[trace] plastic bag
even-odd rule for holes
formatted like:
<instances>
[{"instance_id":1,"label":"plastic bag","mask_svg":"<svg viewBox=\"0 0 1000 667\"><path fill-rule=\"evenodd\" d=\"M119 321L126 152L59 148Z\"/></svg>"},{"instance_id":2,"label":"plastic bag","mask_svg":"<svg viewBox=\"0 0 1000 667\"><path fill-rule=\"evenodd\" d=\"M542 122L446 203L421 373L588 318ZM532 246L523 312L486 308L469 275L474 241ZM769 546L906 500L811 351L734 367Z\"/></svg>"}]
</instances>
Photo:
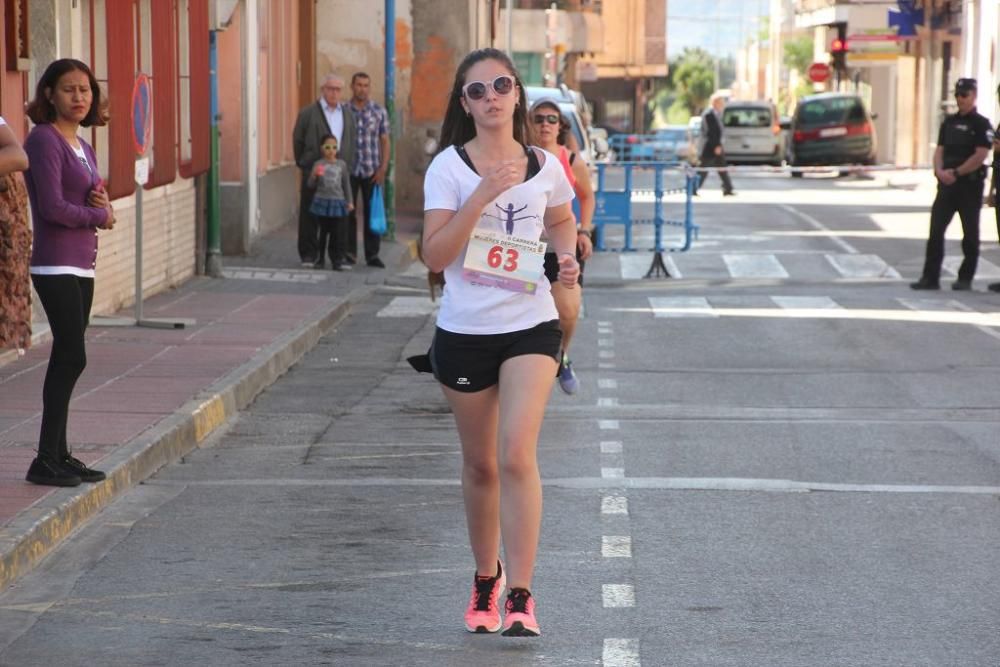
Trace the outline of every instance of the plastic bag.
<instances>
[{"instance_id":1,"label":"plastic bag","mask_svg":"<svg viewBox=\"0 0 1000 667\"><path fill-rule=\"evenodd\" d=\"M376 184L373 189L371 199L369 203L371 213L370 218L370 228L372 232L380 236L385 234L387 230L387 222L382 187Z\"/></svg>"}]
</instances>

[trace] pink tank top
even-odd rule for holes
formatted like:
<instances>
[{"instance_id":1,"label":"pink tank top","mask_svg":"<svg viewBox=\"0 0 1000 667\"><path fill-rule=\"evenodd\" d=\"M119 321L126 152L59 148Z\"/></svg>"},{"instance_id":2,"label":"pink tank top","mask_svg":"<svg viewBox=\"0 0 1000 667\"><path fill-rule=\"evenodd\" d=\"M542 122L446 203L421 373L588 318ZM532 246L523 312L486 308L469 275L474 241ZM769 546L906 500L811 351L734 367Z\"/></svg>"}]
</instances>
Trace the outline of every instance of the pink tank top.
<instances>
[{"instance_id":1,"label":"pink tank top","mask_svg":"<svg viewBox=\"0 0 1000 667\"><path fill-rule=\"evenodd\" d=\"M576 178L570 162L570 151L564 146L560 146L559 149L558 158L563 167L567 177L571 186L575 191L576 182Z\"/></svg>"}]
</instances>

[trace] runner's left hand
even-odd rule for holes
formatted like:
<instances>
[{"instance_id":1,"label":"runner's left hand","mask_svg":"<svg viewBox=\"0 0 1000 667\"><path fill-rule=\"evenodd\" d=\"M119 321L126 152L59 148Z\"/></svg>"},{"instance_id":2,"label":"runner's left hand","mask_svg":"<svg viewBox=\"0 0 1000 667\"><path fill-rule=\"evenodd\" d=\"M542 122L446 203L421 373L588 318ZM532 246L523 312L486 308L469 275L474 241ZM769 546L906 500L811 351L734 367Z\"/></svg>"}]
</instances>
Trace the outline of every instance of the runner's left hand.
<instances>
[{"instance_id":1,"label":"runner's left hand","mask_svg":"<svg viewBox=\"0 0 1000 667\"><path fill-rule=\"evenodd\" d=\"M558 276L559 281L567 288L573 288L577 285L579 277L579 265L574 257L569 254L564 253L559 256L558 262L560 268Z\"/></svg>"}]
</instances>

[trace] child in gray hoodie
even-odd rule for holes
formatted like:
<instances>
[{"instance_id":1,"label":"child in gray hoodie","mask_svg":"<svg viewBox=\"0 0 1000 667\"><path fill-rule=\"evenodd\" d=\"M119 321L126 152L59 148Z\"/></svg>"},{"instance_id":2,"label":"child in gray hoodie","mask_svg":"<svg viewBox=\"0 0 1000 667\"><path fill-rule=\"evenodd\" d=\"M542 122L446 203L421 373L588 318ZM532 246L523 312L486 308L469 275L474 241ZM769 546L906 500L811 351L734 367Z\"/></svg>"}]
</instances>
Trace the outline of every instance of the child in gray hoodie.
<instances>
[{"instance_id":1,"label":"child in gray hoodie","mask_svg":"<svg viewBox=\"0 0 1000 667\"><path fill-rule=\"evenodd\" d=\"M310 213L316 217L319 230L319 253L313 267L324 268L324 254L329 254L334 272L352 268L345 261L347 238L347 214L354 209L350 184L350 174L347 164L342 160L337 158L337 139L331 135L326 135L321 142L322 158L316 161L312 168L307 183L309 188L315 187L316 191L310 207Z\"/></svg>"}]
</instances>

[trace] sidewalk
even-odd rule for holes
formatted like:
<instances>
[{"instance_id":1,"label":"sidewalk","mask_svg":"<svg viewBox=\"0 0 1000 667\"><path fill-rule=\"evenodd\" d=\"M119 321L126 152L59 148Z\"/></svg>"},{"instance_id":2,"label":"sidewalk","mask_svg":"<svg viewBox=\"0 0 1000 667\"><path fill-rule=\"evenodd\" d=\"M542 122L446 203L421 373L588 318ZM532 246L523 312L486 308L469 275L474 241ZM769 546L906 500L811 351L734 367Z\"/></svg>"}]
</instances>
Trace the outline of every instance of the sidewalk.
<instances>
[{"instance_id":1,"label":"sidewalk","mask_svg":"<svg viewBox=\"0 0 1000 667\"><path fill-rule=\"evenodd\" d=\"M259 240L248 257L224 257L224 278L194 277L180 288L143 301L145 317L196 319L195 325L182 329L92 326L87 333L88 366L77 385L70 410L69 442L75 456L109 473L106 482L64 489L30 484L23 479L35 452L40 423L42 385L50 349L49 337L43 334L24 357L7 353L0 361L0 591L31 569L77 527L131 487L142 482L162 466L179 460L251 401L339 323L378 285L400 281L398 275L413 262L409 240L414 237L418 220L397 220L397 242L383 241L381 256L387 267L384 271L363 265L342 273L301 268L297 257L294 225L289 225ZM118 314L132 316L131 307Z\"/></svg>"}]
</instances>

